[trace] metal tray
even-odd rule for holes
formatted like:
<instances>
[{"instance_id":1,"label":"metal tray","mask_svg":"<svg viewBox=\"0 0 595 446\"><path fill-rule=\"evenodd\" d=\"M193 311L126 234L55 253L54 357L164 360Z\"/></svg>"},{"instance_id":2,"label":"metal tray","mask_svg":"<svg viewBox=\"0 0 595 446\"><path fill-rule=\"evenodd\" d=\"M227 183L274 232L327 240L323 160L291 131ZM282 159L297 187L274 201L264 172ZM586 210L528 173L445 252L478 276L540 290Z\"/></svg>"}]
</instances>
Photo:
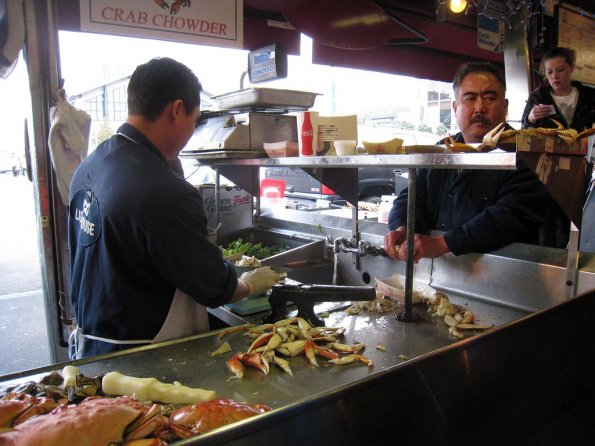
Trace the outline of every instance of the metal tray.
<instances>
[{"instance_id":1,"label":"metal tray","mask_svg":"<svg viewBox=\"0 0 595 446\"><path fill-rule=\"evenodd\" d=\"M220 109L230 109L251 107L258 108L268 108L266 107L300 110L308 109L312 107L318 93L305 92L301 91L277 89L265 88L249 88L212 97Z\"/></svg>"}]
</instances>

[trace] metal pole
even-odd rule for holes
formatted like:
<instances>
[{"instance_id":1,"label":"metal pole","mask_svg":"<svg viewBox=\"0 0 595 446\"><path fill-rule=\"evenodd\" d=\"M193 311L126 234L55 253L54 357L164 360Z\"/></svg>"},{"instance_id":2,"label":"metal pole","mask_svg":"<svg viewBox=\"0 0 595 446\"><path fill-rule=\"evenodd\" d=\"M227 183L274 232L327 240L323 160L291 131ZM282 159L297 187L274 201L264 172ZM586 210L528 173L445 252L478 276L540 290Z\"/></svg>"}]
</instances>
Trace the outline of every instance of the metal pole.
<instances>
[{"instance_id":1,"label":"metal pole","mask_svg":"<svg viewBox=\"0 0 595 446\"><path fill-rule=\"evenodd\" d=\"M566 279L565 284L567 288L566 293L566 297L569 299L576 296L578 267L579 251L579 231L575 224L571 222L570 225L570 233L567 254Z\"/></svg>"},{"instance_id":2,"label":"metal pole","mask_svg":"<svg viewBox=\"0 0 595 446\"><path fill-rule=\"evenodd\" d=\"M64 223L64 207L60 204L62 211L57 213L56 196L52 179L52 170L49 158L48 138L49 134L49 111L53 103L53 94L58 88L58 70L57 33L55 23L54 0L25 0L24 5L26 33L26 40L24 53L27 63L31 96L32 114L32 134L33 150L31 155L32 173L38 222L38 233L42 279L50 355L51 362L60 362L68 359L67 350L58 348L63 345L64 339L59 307L60 297L66 286L63 281L62 257L66 244L61 242L60 234L66 234L65 228L60 228Z\"/></svg>"},{"instance_id":3,"label":"metal pole","mask_svg":"<svg viewBox=\"0 0 595 446\"><path fill-rule=\"evenodd\" d=\"M412 322L416 320L418 316L413 313L412 306L413 271L414 263L414 243L415 225L416 203L416 168L408 168L408 188L407 219L407 257L406 266L405 289L405 299L404 311L395 316L398 320L406 322Z\"/></svg>"}]
</instances>

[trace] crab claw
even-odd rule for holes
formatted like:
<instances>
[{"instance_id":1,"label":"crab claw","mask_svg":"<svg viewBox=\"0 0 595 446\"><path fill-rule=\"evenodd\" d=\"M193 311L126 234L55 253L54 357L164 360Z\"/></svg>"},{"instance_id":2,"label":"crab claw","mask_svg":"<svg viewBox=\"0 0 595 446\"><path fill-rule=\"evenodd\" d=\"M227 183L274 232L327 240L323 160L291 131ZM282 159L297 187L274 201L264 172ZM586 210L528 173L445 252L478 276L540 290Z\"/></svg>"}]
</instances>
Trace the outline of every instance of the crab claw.
<instances>
[{"instance_id":1,"label":"crab claw","mask_svg":"<svg viewBox=\"0 0 595 446\"><path fill-rule=\"evenodd\" d=\"M343 365L352 363L357 361L361 362L365 364L369 367L373 367L373 362L368 358L362 355L358 354L352 354L328 361L338 365Z\"/></svg>"},{"instance_id":2,"label":"crab claw","mask_svg":"<svg viewBox=\"0 0 595 446\"><path fill-rule=\"evenodd\" d=\"M366 346L362 343L358 343L351 345L343 344L341 343L335 342L328 345L329 348L345 353L357 353Z\"/></svg>"},{"instance_id":3,"label":"crab claw","mask_svg":"<svg viewBox=\"0 0 595 446\"><path fill-rule=\"evenodd\" d=\"M338 353L335 352L328 348L319 346L318 345L314 343L314 346L318 354L328 359L335 359L339 357Z\"/></svg>"},{"instance_id":4,"label":"crab claw","mask_svg":"<svg viewBox=\"0 0 595 446\"><path fill-rule=\"evenodd\" d=\"M485 134L482 140L483 145L490 147L495 147L501 135L505 128L505 122L502 122Z\"/></svg>"},{"instance_id":5,"label":"crab claw","mask_svg":"<svg viewBox=\"0 0 595 446\"><path fill-rule=\"evenodd\" d=\"M280 344L277 348L277 351L281 352L284 356L296 356L304 351L305 347L306 341L302 339L294 341Z\"/></svg>"},{"instance_id":6,"label":"crab claw","mask_svg":"<svg viewBox=\"0 0 595 446\"><path fill-rule=\"evenodd\" d=\"M313 341L307 340L304 347L305 354L309 362L313 365L318 366L315 356L316 352Z\"/></svg>"},{"instance_id":7,"label":"crab claw","mask_svg":"<svg viewBox=\"0 0 595 446\"><path fill-rule=\"evenodd\" d=\"M269 372L269 363L261 354L257 353L250 353L246 355L242 361L245 365L261 370L267 376Z\"/></svg>"},{"instance_id":8,"label":"crab claw","mask_svg":"<svg viewBox=\"0 0 595 446\"><path fill-rule=\"evenodd\" d=\"M266 333L264 333L260 335L254 340L250 346L247 351L248 354L257 348L258 348L267 344L269 340L270 340L274 333L270 332Z\"/></svg>"},{"instance_id":9,"label":"crab claw","mask_svg":"<svg viewBox=\"0 0 595 446\"><path fill-rule=\"evenodd\" d=\"M274 363L278 366L284 371L288 374L293 377L293 374L288 361L275 355L274 355L272 359L273 359Z\"/></svg>"},{"instance_id":10,"label":"crab claw","mask_svg":"<svg viewBox=\"0 0 595 446\"><path fill-rule=\"evenodd\" d=\"M245 368L242 361L246 355L245 353L238 353L226 362L226 365L229 371L237 378L243 378Z\"/></svg>"}]
</instances>

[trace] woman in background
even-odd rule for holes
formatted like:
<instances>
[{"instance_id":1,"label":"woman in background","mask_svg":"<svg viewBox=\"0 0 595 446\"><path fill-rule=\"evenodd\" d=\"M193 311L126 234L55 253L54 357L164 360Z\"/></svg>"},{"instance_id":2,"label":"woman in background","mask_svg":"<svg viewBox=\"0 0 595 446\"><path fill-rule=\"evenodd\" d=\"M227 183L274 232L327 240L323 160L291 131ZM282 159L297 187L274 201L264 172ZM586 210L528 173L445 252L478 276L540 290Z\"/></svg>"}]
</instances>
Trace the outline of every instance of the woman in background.
<instances>
[{"instance_id":1,"label":"woman in background","mask_svg":"<svg viewBox=\"0 0 595 446\"><path fill-rule=\"evenodd\" d=\"M595 95L592 89L572 79L576 56L575 51L564 47L558 47L551 50L544 55L542 61L542 73L547 77L547 84L536 89L529 96L522 118L522 128L536 127L547 128L556 128L557 124L553 120L560 122L566 128L572 128L580 132L593 126L595 114ZM540 230L540 245L564 248L568 245L570 226L570 220L556 203L550 218ZM587 170L586 189L590 179L592 167L588 162Z\"/></svg>"}]
</instances>

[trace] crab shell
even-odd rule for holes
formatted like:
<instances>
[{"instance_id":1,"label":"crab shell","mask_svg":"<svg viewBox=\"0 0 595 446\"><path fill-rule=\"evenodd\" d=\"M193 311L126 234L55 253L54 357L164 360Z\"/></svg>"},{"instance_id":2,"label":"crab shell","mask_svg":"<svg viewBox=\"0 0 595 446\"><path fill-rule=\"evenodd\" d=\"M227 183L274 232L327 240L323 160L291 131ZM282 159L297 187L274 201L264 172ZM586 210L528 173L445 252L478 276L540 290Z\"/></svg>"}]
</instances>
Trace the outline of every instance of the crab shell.
<instances>
[{"instance_id":1,"label":"crab shell","mask_svg":"<svg viewBox=\"0 0 595 446\"><path fill-rule=\"evenodd\" d=\"M237 421L270 411L270 408L261 404L253 404L241 403L228 399L215 399L202 403L188 406L178 409L171 414L170 420L176 424L180 424L188 428L196 434L207 432L214 429Z\"/></svg>"},{"instance_id":2,"label":"crab shell","mask_svg":"<svg viewBox=\"0 0 595 446\"><path fill-rule=\"evenodd\" d=\"M105 445L122 441L125 429L142 414L147 406L131 398L89 398L78 405L61 406L49 414L34 417L17 426L13 430L0 434L0 446L34 445L39 446L65 446L69 445L86 446ZM8 403L12 406L13 402L1 402Z\"/></svg>"}]
</instances>

